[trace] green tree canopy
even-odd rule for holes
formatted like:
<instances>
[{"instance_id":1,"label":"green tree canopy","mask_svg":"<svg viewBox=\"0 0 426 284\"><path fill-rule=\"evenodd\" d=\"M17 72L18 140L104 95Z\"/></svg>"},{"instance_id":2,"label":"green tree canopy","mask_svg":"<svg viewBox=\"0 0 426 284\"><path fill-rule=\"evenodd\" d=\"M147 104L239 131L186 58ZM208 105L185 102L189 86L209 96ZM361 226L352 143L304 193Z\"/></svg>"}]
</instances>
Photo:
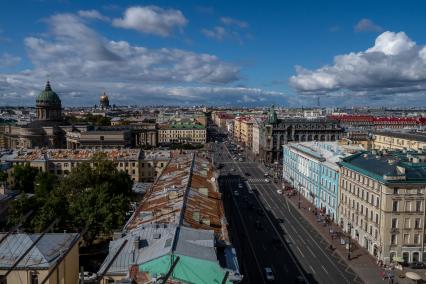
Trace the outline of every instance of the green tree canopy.
<instances>
[{"instance_id":1,"label":"green tree canopy","mask_svg":"<svg viewBox=\"0 0 426 284\"><path fill-rule=\"evenodd\" d=\"M26 165L15 165L13 171L14 178L15 180L15 184L14 189L23 192L31 193L34 192L34 187L35 183L34 182L36 177L39 172L37 168L32 167L28 164L24 164Z\"/></svg>"}]
</instances>

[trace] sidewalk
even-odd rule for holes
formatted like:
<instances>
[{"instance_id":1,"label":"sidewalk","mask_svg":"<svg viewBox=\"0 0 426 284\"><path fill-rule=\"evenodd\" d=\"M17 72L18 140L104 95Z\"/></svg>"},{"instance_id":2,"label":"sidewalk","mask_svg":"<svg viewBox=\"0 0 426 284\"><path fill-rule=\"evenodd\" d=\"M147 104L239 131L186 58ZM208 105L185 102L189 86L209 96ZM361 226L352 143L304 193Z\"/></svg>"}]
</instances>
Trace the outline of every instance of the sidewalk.
<instances>
[{"instance_id":1,"label":"sidewalk","mask_svg":"<svg viewBox=\"0 0 426 284\"><path fill-rule=\"evenodd\" d=\"M318 214L317 217L314 213L314 206L302 196L300 199L300 209L298 209L298 195L290 197L286 197L295 209L299 211L304 218L311 224L324 239L327 243L332 245L335 253L337 253L350 268L367 284L385 283L396 283L402 284L415 283L411 280L406 278L400 278L401 273L403 276L408 271L412 271L420 275L423 279L417 283L426 283L425 278L425 269L415 270L404 267L404 271L394 270L395 276L392 282L387 279L383 280L381 276L384 270L384 268L379 267L376 262L376 259L371 255L354 240L351 243L351 259L347 260L347 250L345 245L340 244L341 237L336 237L332 238L330 231L338 233L338 235L343 235L345 240L347 240L346 234L342 233L342 229L337 224L331 223L328 225L324 226L324 224L317 221ZM308 211L310 207L312 211Z\"/></svg>"}]
</instances>

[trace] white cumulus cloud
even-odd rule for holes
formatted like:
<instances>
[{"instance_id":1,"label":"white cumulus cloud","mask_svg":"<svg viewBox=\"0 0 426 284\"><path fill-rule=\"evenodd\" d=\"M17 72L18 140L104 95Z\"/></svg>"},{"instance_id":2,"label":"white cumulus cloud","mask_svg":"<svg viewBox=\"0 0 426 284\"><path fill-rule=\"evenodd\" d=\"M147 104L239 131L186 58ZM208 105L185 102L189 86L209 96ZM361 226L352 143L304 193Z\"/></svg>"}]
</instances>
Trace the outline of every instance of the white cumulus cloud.
<instances>
[{"instance_id":1,"label":"white cumulus cloud","mask_svg":"<svg viewBox=\"0 0 426 284\"><path fill-rule=\"evenodd\" d=\"M158 35L164 37L170 36L175 29L181 29L187 25L188 21L180 10L170 9L165 9L155 6L135 6L127 9L124 14L123 18L117 18L113 20L113 26L122 28L133 29L143 33Z\"/></svg>"},{"instance_id":2,"label":"white cumulus cloud","mask_svg":"<svg viewBox=\"0 0 426 284\"><path fill-rule=\"evenodd\" d=\"M333 64L324 66L315 70L308 70L299 66L296 67L296 74L289 79L290 83L299 93L307 95L312 94L327 94L341 97L342 93L361 96L372 99L382 99L391 95L397 95L402 96L406 94L416 93L425 101L424 94L426 90L426 50L424 45L418 45L403 32L394 32L386 31L376 38L374 46L364 51L335 56Z\"/></svg>"},{"instance_id":3,"label":"white cumulus cloud","mask_svg":"<svg viewBox=\"0 0 426 284\"><path fill-rule=\"evenodd\" d=\"M109 21L110 19L106 16L102 15L99 11L95 10L80 10L79 12L78 10L78 15L81 17L85 18L98 20L105 21Z\"/></svg>"},{"instance_id":4,"label":"white cumulus cloud","mask_svg":"<svg viewBox=\"0 0 426 284\"><path fill-rule=\"evenodd\" d=\"M162 104L166 105L187 103L216 105L223 104L248 103L256 100L265 104L278 100L285 100L283 93L247 87L234 87L240 80L240 66L226 62L214 55L173 48L164 48L152 49L122 40L113 40L104 37L88 26L81 16L70 14L55 14L45 21L48 25L48 32L39 36L27 37L24 43L33 68L17 73L0 73L0 105L9 104L33 105L35 96L43 87L45 79L50 76L52 86L60 95L64 105L92 105L98 103L98 95L105 89L114 104Z\"/></svg>"}]
</instances>

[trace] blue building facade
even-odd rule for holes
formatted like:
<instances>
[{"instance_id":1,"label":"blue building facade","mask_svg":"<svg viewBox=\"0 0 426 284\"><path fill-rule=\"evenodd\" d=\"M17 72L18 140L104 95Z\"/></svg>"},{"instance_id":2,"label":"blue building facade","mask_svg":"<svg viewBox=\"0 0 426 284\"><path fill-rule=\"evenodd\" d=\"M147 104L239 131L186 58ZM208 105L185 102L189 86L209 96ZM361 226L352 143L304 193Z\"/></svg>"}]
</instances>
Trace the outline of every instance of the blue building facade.
<instances>
[{"instance_id":1,"label":"blue building facade","mask_svg":"<svg viewBox=\"0 0 426 284\"><path fill-rule=\"evenodd\" d=\"M290 182L300 193L316 207L329 216L333 221L337 222L338 218L339 174L339 167L337 164L341 158L350 154L348 153L335 142L302 142L283 145L283 178Z\"/></svg>"}]
</instances>

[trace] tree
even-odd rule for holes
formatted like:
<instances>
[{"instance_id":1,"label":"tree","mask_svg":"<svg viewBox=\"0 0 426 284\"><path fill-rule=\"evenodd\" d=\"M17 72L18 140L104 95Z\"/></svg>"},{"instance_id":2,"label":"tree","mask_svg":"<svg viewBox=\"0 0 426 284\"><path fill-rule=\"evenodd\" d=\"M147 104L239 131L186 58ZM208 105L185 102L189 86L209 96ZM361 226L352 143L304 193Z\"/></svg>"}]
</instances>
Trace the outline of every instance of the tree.
<instances>
[{"instance_id":1,"label":"tree","mask_svg":"<svg viewBox=\"0 0 426 284\"><path fill-rule=\"evenodd\" d=\"M107 160L101 154L91 161L81 164L74 168L69 175L59 180L50 173L39 173L35 178L35 185L34 196L29 197L24 193L12 203L9 221L10 225L18 224L29 210L34 211L31 219L25 223L25 228L30 231L40 232L56 219L60 219L55 229L80 230L87 228L87 232L83 237L86 244L90 244L101 235L110 235L113 231L122 227L126 220L126 214L133 197L132 187L133 183L130 177L127 173L118 170L113 162Z\"/></svg>"},{"instance_id":2,"label":"tree","mask_svg":"<svg viewBox=\"0 0 426 284\"><path fill-rule=\"evenodd\" d=\"M24 164L26 165L15 165L13 171L14 178L15 180L15 184L14 189L22 192L33 193L34 191L34 182L35 178L39 172L37 168L32 167L28 164Z\"/></svg>"}]
</instances>

